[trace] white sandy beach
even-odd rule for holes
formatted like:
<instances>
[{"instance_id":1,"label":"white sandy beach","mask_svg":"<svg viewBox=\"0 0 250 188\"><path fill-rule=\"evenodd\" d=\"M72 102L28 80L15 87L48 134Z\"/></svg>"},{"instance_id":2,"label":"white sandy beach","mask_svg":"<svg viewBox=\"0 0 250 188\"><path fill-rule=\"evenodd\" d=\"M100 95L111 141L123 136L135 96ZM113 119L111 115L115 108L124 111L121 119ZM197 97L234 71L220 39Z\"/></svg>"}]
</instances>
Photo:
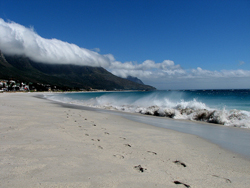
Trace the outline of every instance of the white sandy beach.
<instances>
[{"instance_id":1,"label":"white sandy beach","mask_svg":"<svg viewBox=\"0 0 250 188\"><path fill-rule=\"evenodd\" d=\"M36 93L0 93L0 187L98 187L133 187L181 187L242 187L250 187L250 161L235 154L227 151L196 136L185 134L162 128L159 128L128 120L118 116L83 110L62 107L50 101L33 97Z\"/></svg>"}]
</instances>

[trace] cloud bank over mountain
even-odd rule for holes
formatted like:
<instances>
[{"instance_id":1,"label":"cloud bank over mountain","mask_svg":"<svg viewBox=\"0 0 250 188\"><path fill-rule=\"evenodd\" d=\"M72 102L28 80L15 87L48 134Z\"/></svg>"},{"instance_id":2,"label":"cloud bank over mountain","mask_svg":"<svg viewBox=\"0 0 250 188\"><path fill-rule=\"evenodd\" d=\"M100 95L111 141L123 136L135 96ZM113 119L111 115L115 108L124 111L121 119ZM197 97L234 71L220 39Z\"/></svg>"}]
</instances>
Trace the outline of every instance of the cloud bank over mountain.
<instances>
[{"instance_id":1,"label":"cloud bank over mountain","mask_svg":"<svg viewBox=\"0 0 250 188\"><path fill-rule=\"evenodd\" d=\"M162 62L157 62L150 60L146 60L142 63L126 62L123 63L116 60L112 54L107 54L103 55L97 52L101 51L97 48L92 50L85 49L73 44L56 39L47 39L43 38L36 33L33 28L28 28L17 23L9 21L7 22L0 18L0 50L4 53L10 55L23 55L28 57L34 61L47 63L60 64L73 64L89 66L101 67L105 68L114 74L121 77L125 78L130 75L141 79L146 84L152 85L160 89L187 89L214 88L212 89L221 88L228 88L249 87L247 80L250 78L250 70L227 70L215 71L205 70L199 67L192 69L184 69L179 65L170 60L165 60Z\"/></svg>"},{"instance_id":2,"label":"cloud bank over mountain","mask_svg":"<svg viewBox=\"0 0 250 188\"><path fill-rule=\"evenodd\" d=\"M74 44L72 44L55 39L47 39L43 38L36 33L32 28L27 28L19 24L12 22L6 22L2 19L0 19L0 48L3 53L11 55L24 55L30 58L35 61L48 63L69 64L73 63L73 64L93 66L100 66L107 67L110 63L109 59L104 56L97 53L97 52L82 48Z\"/></svg>"}]
</instances>

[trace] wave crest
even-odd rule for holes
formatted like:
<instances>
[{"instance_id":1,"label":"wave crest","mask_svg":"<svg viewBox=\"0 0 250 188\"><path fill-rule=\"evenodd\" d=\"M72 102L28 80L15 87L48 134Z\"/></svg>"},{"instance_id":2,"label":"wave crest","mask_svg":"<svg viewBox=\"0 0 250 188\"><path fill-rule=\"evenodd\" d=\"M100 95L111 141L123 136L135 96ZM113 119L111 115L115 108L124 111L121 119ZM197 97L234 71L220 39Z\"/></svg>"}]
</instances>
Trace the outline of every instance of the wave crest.
<instances>
[{"instance_id":1,"label":"wave crest","mask_svg":"<svg viewBox=\"0 0 250 188\"><path fill-rule=\"evenodd\" d=\"M222 124L222 125L238 127L245 128L250 128L250 113L245 111L233 110L228 111L224 109L222 110L218 110L198 109L186 108L182 109L178 107L178 108L175 109L171 108L161 109L160 107L156 106L150 106L150 107L137 110L135 111L137 112L148 115L167 117L175 119L186 119L196 121L201 121L209 123Z\"/></svg>"},{"instance_id":2,"label":"wave crest","mask_svg":"<svg viewBox=\"0 0 250 188\"><path fill-rule=\"evenodd\" d=\"M105 95L97 97L84 100L74 100L68 97L55 95L46 96L48 99L62 102L92 107L105 109L122 111L134 113L139 113L147 115L166 117L176 119L183 119L195 121L201 121L209 123L221 124L221 125L238 127L245 128L250 128L250 112L242 110L226 110L225 108L221 110L208 107L205 103L200 102L195 99L189 101L181 100L172 100L172 101L167 98L163 98L160 100L155 96L148 96L143 98L139 98L125 97L120 98L115 95Z\"/></svg>"}]
</instances>

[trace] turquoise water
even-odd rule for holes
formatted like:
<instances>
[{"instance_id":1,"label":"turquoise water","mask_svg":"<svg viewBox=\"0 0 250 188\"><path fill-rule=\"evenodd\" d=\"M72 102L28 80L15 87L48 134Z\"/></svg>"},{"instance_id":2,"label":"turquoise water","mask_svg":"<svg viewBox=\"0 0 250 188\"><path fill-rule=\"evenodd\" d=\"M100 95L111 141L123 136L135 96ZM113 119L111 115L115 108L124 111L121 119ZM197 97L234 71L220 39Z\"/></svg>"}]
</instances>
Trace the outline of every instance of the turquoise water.
<instances>
[{"instance_id":1,"label":"turquoise water","mask_svg":"<svg viewBox=\"0 0 250 188\"><path fill-rule=\"evenodd\" d=\"M201 121L220 124L228 126L232 126L246 128L250 128L250 90L199 90L191 91L156 91L142 92L138 91L122 92L96 92L74 93L65 93L46 95L47 98L53 100L66 103L71 103L80 105L106 109L130 112L135 113L140 113L150 115L168 117L175 119L186 119L194 121Z\"/></svg>"}]
</instances>

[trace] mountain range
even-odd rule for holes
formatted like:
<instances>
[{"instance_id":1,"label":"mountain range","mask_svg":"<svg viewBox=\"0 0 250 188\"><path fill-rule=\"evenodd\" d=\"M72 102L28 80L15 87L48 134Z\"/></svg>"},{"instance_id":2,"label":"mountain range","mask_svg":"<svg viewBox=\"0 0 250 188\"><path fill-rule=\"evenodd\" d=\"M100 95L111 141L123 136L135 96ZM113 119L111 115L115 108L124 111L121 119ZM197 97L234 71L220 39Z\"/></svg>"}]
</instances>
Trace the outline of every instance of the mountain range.
<instances>
[{"instance_id":1,"label":"mountain range","mask_svg":"<svg viewBox=\"0 0 250 188\"><path fill-rule=\"evenodd\" d=\"M9 55L4 54L0 52L0 79L13 80L18 80L23 82L27 82L47 84L55 86L62 89L90 89L119 90L155 90L154 86L144 85L138 78L134 77L129 77L129 79L124 79L114 75L105 69L101 67L94 67L77 65L69 64L54 64L39 62L35 62L25 56Z\"/></svg>"},{"instance_id":2,"label":"mountain range","mask_svg":"<svg viewBox=\"0 0 250 188\"><path fill-rule=\"evenodd\" d=\"M144 84L141 80L136 77L128 76L126 79L137 83L141 84L145 85Z\"/></svg>"}]
</instances>

